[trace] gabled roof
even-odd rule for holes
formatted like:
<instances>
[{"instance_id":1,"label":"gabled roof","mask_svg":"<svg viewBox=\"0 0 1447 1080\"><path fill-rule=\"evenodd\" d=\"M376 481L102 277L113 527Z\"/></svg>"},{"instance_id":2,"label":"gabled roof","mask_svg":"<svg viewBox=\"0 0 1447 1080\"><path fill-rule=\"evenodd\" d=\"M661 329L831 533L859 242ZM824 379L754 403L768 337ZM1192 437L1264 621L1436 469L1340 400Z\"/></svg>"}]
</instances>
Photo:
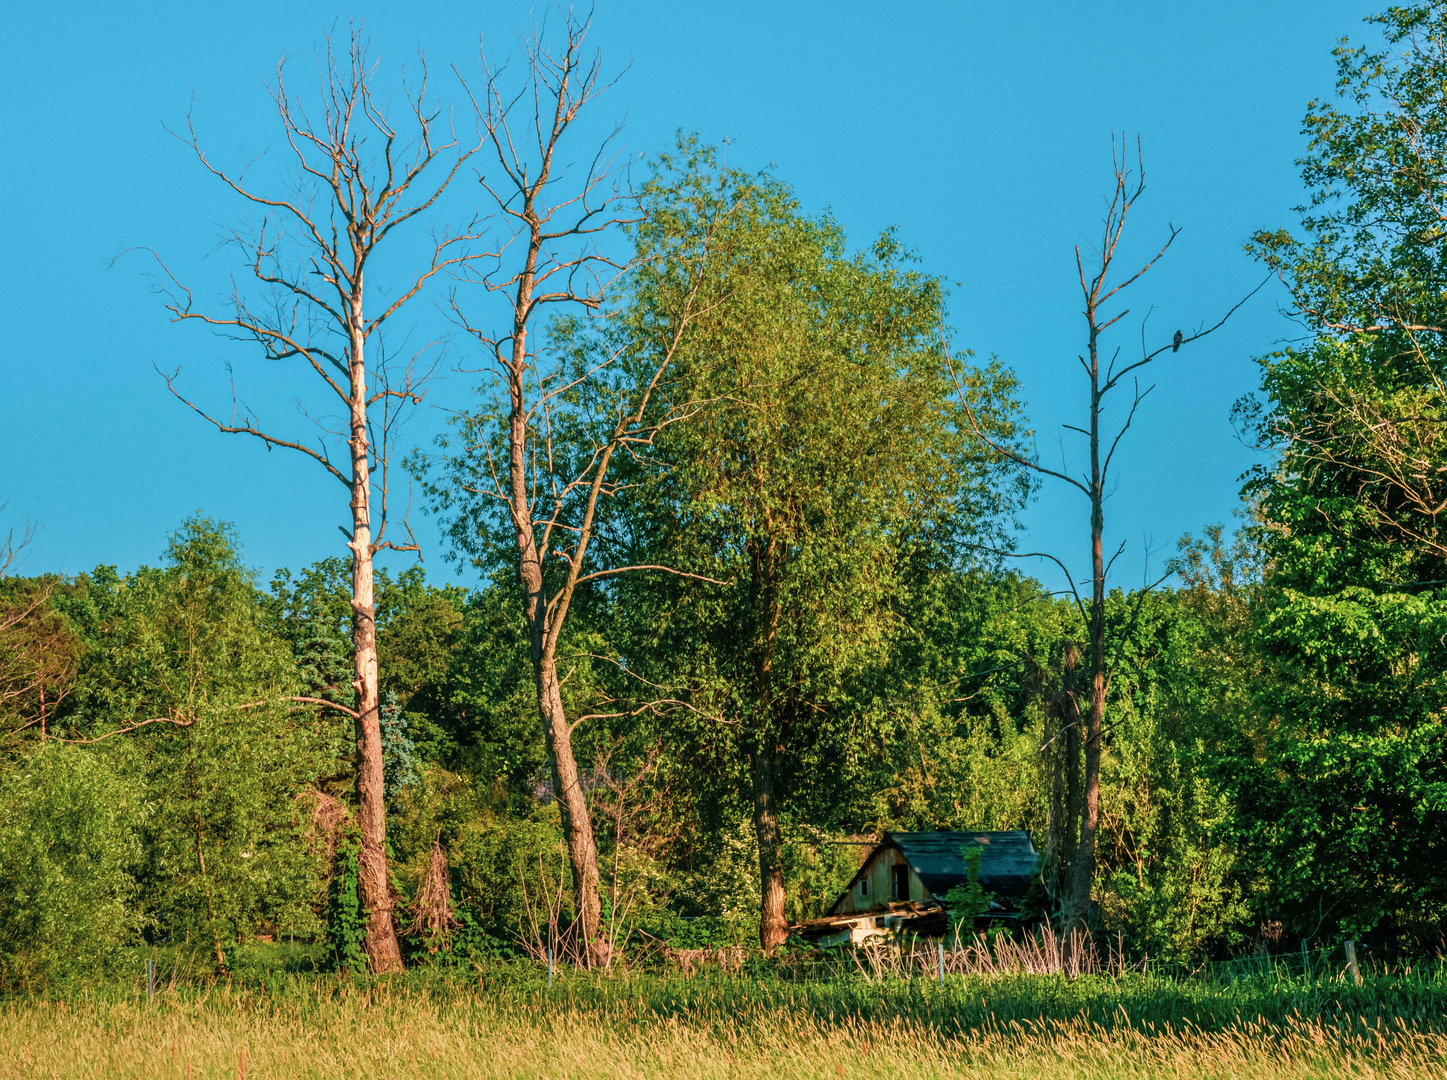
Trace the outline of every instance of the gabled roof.
<instances>
[{"instance_id":1,"label":"gabled roof","mask_svg":"<svg viewBox=\"0 0 1447 1080\"><path fill-rule=\"evenodd\" d=\"M923 885L935 899L941 902L952 887L965 882L967 874L962 851L966 844L980 847L982 853L979 871L981 886L999 900L1007 899L1017 902L1025 896L1037 868L1038 855L1026 830L982 831L886 832L829 910L834 912L884 848L893 847L899 850Z\"/></svg>"}]
</instances>

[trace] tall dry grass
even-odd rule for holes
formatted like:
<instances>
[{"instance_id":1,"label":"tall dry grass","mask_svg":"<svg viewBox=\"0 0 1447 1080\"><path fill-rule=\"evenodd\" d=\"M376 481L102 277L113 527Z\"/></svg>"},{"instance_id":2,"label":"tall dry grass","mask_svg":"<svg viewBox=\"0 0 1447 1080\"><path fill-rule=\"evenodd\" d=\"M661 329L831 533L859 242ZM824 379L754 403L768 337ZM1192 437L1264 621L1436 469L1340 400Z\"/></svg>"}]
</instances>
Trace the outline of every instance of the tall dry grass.
<instances>
[{"instance_id":1,"label":"tall dry grass","mask_svg":"<svg viewBox=\"0 0 1447 1080\"><path fill-rule=\"evenodd\" d=\"M278 997L223 988L185 998L168 994L152 1004L93 995L63 1002L11 1000L0 1004L0 1077L317 1078L633 1078L865 1077L955 1077L1102 1080L1109 1078L1209 1077L1257 1080L1377 1077L1410 1080L1447 1076L1447 1033L1382 1019L1239 1021L1211 1030L1189 1024L1072 1019L985 1021L956 1031L902 1017L829 1016L776 1004L738 1002L731 1010L705 1006L660 1014L642 994L633 998L625 986L608 998L584 1003L472 992L444 995L374 986L324 995Z\"/></svg>"},{"instance_id":2,"label":"tall dry grass","mask_svg":"<svg viewBox=\"0 0 1447 1080\"><path fill-rule=\"evenodd\" d=\"M1057 975L1072 979L1097 974L1119 976L1131 969L1121 941L1106 941L1103 948L1090 934L1073 931L1064 935L1047 926L1030 935L956 935L952 938L874 938L843 952L858 973L870 978L926 976L940 971L948 975L971 976L1024 975Z\"/></svg>"}]
</instances>

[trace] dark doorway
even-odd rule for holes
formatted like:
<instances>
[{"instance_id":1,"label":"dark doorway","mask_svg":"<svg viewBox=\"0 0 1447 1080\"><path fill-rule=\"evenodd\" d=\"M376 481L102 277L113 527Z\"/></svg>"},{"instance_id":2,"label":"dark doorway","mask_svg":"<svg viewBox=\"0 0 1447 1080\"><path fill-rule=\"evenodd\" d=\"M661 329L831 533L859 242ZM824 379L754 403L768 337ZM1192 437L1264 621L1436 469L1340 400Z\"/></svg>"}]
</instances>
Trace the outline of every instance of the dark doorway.
<instances>
[{"instance_id":1,"label":"dark doorway","mask_svg":"<svg viewBox=\"0 0 1447 1080\"><path fill-rule=\"evenodd\" d=\"M909 900L909 880L910 868L906 865L894 865L892 869L892 900Z\"/></svg>"}]
</instances>

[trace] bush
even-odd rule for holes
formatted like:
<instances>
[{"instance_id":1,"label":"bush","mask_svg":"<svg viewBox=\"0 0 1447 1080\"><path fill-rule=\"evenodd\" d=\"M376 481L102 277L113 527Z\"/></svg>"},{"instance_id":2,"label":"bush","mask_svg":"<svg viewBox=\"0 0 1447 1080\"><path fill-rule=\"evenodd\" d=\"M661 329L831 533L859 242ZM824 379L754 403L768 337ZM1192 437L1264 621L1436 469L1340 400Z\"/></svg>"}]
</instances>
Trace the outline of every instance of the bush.
<instances>
[{"instance_id":1,"label":"bush","mask_svg":"<svg viewBox=\"0 0 1447 1080\"><path fill-rule=\"evenodd\" d=\"M0 780L0 984L26 988L106 967L118 948L134 939L141 924L132 869L142 856L136 830L145 813L138 789L101 755L70 746L53 744L28 756Z\"/></svg>"}]
</instances>

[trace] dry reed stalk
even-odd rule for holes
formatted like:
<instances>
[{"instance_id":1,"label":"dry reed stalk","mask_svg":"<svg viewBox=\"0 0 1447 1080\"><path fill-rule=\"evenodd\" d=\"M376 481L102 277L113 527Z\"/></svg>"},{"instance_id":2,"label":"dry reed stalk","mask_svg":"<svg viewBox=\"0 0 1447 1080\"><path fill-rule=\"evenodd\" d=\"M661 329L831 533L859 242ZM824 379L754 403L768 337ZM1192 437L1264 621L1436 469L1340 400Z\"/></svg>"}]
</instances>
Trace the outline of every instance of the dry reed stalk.
<instances>
[{"instance_id":1,"label":"dry reed stalk","mask_svg":"<svg viewBox=\"0 0 1447 1080\"><path fill-rule=\"evenodd\" d=\"M960 937L945 940L944 972L964 976L1012 974L1061 975L1072 978L1090 974L1122 975L1128 968L1121 943L1111 944L1103 957L1090 934L1075 930L1063 935L1048 926L1027 937L973 935L967 940ZM935 974L939 964L936 939L875 939L862 944L851 953L856 969L867 978L877 980L886 976L910 977Z\"/></svg>"},{"instance_id":2,"label":"dry reed stalk","mask_svg":"<svg viewBox=\"0 0 1447 1080\"><path fill-rule=\"evenodd\" d=\"M542 964L551 964L554 960L585 967L586 955L578 940L576 920L565 928L562 924L566 901L566 848L560 843L560 856L557 888L553 891L541 852L538 857L539 877L545 887L536 905L528 888L526 872L520 862L518 878L523 901L526 924L520 931L519 944L532 959Z\"/></svg>"},{"instance_id":3,"label":"dry reed stalk","mask_svg":"<svg viewBox=\"0 0 1447 1080\"><path fill-rule=\"evenodd\" d=\"M460 925L451 902L449 867L439 839L435 841L428 860L428 866L414 899L412 921L408 928L408 933L419 935L426 941L429 952L449 949L451 932Z\"/></svg>"},{"instance_id":4,"label":"dry reed stalk","mask_svg":"<svg viewBox=\"0 0 1447 1080\"><path fill-rule=\"evenodd\" d=\"M708 949L681 949L666 947L663 952L664 958L671 963L676 964L683 975L691 976L698 970L708 967L715 967L724 972L735 974L741 969L744 956L744 948L737 946Z\"/></svg>"}]
</instances>

